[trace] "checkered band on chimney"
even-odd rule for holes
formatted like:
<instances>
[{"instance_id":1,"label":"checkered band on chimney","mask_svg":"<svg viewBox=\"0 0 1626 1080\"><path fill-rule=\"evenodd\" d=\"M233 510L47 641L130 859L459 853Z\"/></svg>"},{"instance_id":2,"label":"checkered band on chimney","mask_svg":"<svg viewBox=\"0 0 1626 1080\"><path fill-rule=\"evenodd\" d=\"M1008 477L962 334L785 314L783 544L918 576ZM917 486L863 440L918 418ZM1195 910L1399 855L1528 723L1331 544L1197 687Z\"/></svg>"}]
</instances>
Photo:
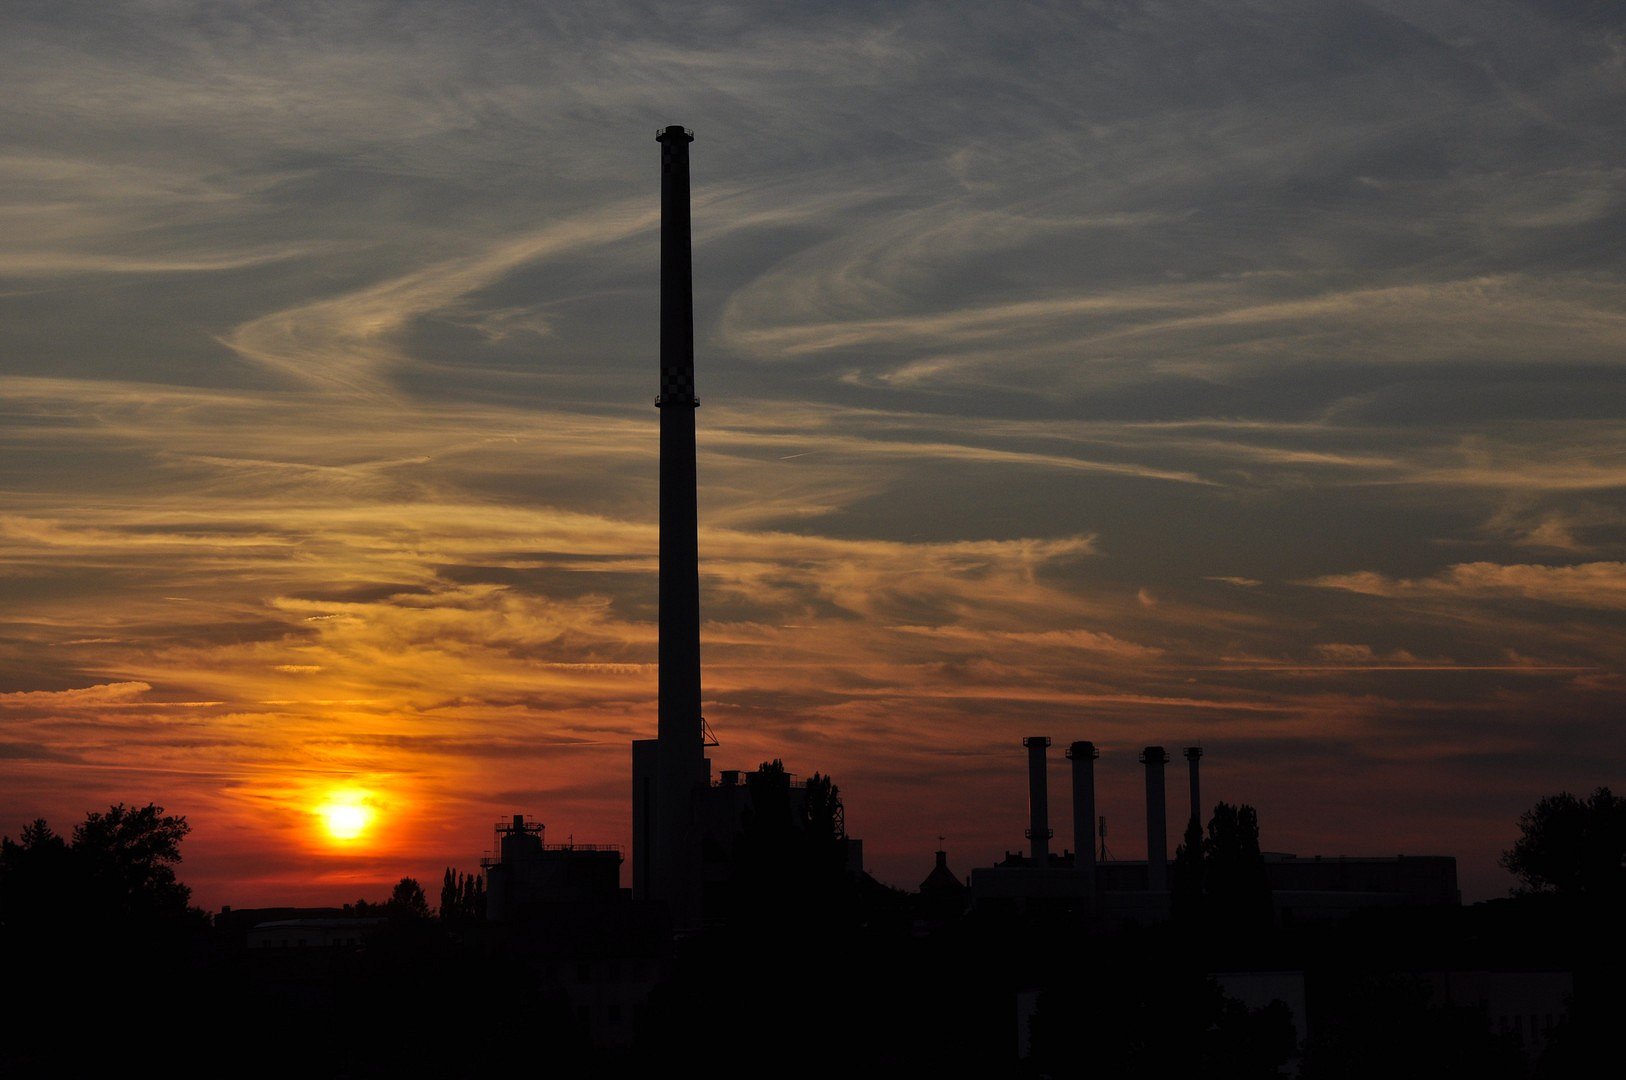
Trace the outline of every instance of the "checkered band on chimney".
<instances>
[{"instance_id":1,"label":"checkered band on chimney","mask_svg":"<svg viewBox=\"0 0 1626 1080\"><path fill-rule=\"evenodd\" d=\"M662 367L660 394L657 405L674 404L682 404L699 405L694 393L692 369L684 366Z\"/></svg>"}]
</instances>

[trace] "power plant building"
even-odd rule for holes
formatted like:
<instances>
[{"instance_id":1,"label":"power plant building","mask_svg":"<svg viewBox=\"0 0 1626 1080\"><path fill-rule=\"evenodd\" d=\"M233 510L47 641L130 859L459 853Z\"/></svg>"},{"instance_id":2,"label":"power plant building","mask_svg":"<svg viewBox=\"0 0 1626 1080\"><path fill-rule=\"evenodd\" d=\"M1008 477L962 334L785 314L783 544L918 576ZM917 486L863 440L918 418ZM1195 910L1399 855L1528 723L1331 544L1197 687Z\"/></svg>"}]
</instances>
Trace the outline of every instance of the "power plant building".
<instances>
[{"instance_id":1,"label":"power plant building","mask_svg":"<svg viewBox=\"0 0 1626 1080\"><path fill-rule=\"evenodd\" d=\"M1029 852L1007 852L999 865L972 870L971 887L974 904L1072 910L1109 922L1127 920L1151 923L1169 918L1178 868L1168 862L1164 772L1169 757L1162 746L1148 746L1139 757L1145 770L1147 859L1112 861L1096 850L1094 764L1100 754L1091 742L1073 742L1068 751L1073 777L1073 847L1058 854L1049 852L1048 808L1041 805L1046 791L1048 737L1032 736L1023 739L1029 766ZM1283 923L1341 918L1359 909L1374 907L1454 905L1461 903L1454 856L1329 857L1260 852L1262 866L1276 920ZM1199 776L1200 747L1186 747L1191 804L1188 820L1203 824Z\"/></svg>"},{"instance_id":2,"label":"power plant building","mask_svg":"<svg viewBox=\"0 0 1626 1080\"><path fill-rule=\"evenodd\" d=\"M515 814L511 820L496 824L493 856L482 860L487 890L487 917L493 921L504 922L523 917L552 904L614 901L620 898L619 869L623 858L617 845L579 844L546 844L544 825Z\"/></svg>"}]
</instances>

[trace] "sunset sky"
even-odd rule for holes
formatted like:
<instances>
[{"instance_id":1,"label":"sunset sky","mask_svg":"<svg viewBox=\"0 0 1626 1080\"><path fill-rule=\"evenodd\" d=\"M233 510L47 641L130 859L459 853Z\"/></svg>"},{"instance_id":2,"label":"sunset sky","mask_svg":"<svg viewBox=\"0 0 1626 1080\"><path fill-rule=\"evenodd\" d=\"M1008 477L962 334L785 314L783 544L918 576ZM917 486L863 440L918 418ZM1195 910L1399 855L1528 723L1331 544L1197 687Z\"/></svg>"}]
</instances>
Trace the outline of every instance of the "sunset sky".
<instances>
[{"instance_id":1,"label":"sunset sky","mask_svg":"<svg viewBox=\"0 0 1626 1080\"><path fill-rule=\"evenodd\" d=\"M1258 807L1265 848L1307 854L1456 854L1467 899L1499 895L1513 882L1494 863L1522 811L1544 794L1626 782L1626 11L1611 2L1471 0L874 4L150 2L9 3L0 25L0 834L43 815L60 828L111 802L157 802L193 823L181 872L204 907L380 898L397 877L475 868L500 816L533 813L554 841L630 843L630 740L654 735L659 126L692 127L705 712L724 768L780 757L793 773L833 773L877 876L913 888L942 836L960 874L1025 843L1024 735L1052 735L1057 846L1070 846L1061 744L1091 738L1113 854L1145 857L1139 748L1204 744L1205 795ZM1184 820L1183 776L1172 772L1171 821Z\"/></svg>"}]
</instances>

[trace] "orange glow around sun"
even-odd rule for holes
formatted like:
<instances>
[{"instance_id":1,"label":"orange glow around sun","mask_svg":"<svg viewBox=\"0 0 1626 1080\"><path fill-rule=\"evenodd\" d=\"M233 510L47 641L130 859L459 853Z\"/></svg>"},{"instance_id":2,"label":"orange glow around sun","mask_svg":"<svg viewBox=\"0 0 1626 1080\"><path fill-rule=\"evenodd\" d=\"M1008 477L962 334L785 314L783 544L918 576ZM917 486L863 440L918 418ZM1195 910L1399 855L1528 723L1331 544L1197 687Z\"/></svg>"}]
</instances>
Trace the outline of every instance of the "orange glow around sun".
<instances>
[{"instance_id":1,"label":"orange glow around sun","mask_svg":"<svg viewBox=\"0 0 1626 1080\"><path fill-rule=\"evenodd\" d=\"M330 792L326 801L319 805L314 811L330 840L339 844L349 844L363 839L374 826L377 816L375 802L370 794L351 790Z\"/></svg>"}]
</instances>

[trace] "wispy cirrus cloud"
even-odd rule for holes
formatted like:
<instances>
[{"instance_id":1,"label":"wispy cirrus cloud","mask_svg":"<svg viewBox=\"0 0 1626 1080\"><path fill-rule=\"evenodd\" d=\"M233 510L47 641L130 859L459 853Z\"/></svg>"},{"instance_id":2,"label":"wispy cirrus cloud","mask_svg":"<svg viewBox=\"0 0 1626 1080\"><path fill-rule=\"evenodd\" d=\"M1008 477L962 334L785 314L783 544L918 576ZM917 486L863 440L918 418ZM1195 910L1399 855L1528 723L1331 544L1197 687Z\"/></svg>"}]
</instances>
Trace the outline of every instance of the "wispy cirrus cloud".
<instances>
[{"instance_id":1,"label":"wispy cirrus cloud","mask_svg":"<svg viewBox=\"0 0 1626 1080\"><path fill-rule=\"evenodd\" d=\"M530 262L580 253L584 248L610 245L656 225L659 211L642 203L611 206L543 228L531 235L499 243L475 255L440 263L345 295L262 316L234 329L224 340L236 353L303 381L352 390L378 390L384 386L380 370L407 360L395 339L415 318L447 309L462 298Z\"/></svg>"},{"instance_id":2,"label":"wispy cirrus cloud","mask_svg":"<svg viewBox=\"0 0 1626 1080\"><path fill-rule=\"evenodd\" d=\"M1609 609L1626 608L1626 562L1598 562L1564 566L1478 562L1454 565L1431 577L1416 579L1398 579L1368 571L1324 576L1306 583L1320 587L1341 589L1373 596L1470 599L1521 599L1574 607Z\"/></svg>"}]
</instances>

